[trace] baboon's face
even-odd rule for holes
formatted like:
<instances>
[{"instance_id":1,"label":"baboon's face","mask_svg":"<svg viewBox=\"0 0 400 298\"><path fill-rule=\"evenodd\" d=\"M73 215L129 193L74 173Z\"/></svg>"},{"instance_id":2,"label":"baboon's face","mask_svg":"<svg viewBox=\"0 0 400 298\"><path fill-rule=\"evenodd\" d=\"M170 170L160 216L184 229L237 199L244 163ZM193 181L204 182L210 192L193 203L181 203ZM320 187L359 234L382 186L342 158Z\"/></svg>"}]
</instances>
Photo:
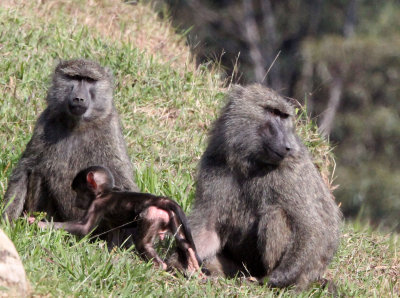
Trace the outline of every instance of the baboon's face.
<instances>
[{"instance_id":1,"label":"baboon's face","mask_svg":"<svg viewBox=\"0 0 400 298\"><path fill-rule=\"evenodd\" d=\"M297 144L293 122L293 109L288 102L270 89L256 85L245 88L239 88L230 93L231 100L225 108L221 119L222 127L218 128L223 132L226 147L229 151L228 158L246 163L250 161L260 164L273 165L278 165L291 154L293 154L299 149Z\"/></svg>"},{"instance_id":2,"label":"baboon's face","mask_svg":"<svg viewBox=\"0 0 400 298\"><path fill-rule=\"evenodd\" d=\"M87 77L73 76L75 77L64 77L62 83L66 91L65 93L65 97L62 102L66 111L70 116L75 118L89 121L93 119L100 118L110 113L112 105L112 100L111 96L107 96L107 89L105 94L104 91L106 82L102 81L97 81Z\"/></svg>"},{"instance_id":3,"label":"baboon's face","mask_svg":"<svg viewBox=\"0 0 400 298\"><path fill-rule=\"evenodd\" d=\"M73 180L71 186L72 190L74 191L76 195L72 203L74 207L81 208L79 209L87 210L92 202L95 198L95 193L94 191L87 182L86 179L87 174L86 171L80 171Z\"/></svg>"},{"instance_id":4,"label":"baboon's face","mask_svg":"<svg viewBox=\"0 0 400 298\"><path fill-rule=\"evenodd\" d=\"M108 74L105 69L92 62L83 60L76 60L60 64L57 68L53 80L53 85L49 93L48 99L48 103L51 108L64 112L67 116L77 120L90 121L107 117L112 111L113 102L112 97L111 74Z\"/></svg>"},{"instance_id":5,"label":"baboon's face","mask_svg":"<svg viewBox=\"0 0 400 298\"><path fill-rule=\"evenodd\" d=\"M266 115L264 123L261 124L258 132L261 139L262 152L259 157L261 161L267 164L277 165L289 154L292 149L291 137L293 134L291 122L291 118L288 114L284 113L277 109L266 107L264 112Z\"/></svg>"},{"instance_id":6,"label":"baboon's face","mask_svg":"<svg viewBox=\"0 0 400 298\"><path fill-rule=\"evenodd\" d=\"M70 92L66 100L67 104L67 111L73 116L79 117L86 113L96 100L96 81L89 78L79 77L71 77L69 82L70 86Z\"/></svg>"},{"instance_id":7,"label":"baboon's face","mask_svg":"<svg viewBox=\"0 0 400 298\"><path fill-rule=\"evenodd\" d=\"M88 209L91 204L96 198L98 195L110 190L114 188L114 179L112 174L107 168L100 166L92 166L80 171L75 177L72 182L71 186L72 190L76 193L75 201L73 203L74 206L84 210Z\"/></svg>"},{"instance_id":8,"label":"baboon's face","mask_svg":"<svg viewBox=\"0 0 400 298\"><path fill-rule=\"evenodd\" d=\"M73 202L73 206L84 210L87 210L92 202L95 198L95 194L93 190L92 191L88 185L86 185L86 181L81 181L78 185L75 181L75 188L73 188L73 190L76 194L76 195Z\"/></svg>"}]
</instances>

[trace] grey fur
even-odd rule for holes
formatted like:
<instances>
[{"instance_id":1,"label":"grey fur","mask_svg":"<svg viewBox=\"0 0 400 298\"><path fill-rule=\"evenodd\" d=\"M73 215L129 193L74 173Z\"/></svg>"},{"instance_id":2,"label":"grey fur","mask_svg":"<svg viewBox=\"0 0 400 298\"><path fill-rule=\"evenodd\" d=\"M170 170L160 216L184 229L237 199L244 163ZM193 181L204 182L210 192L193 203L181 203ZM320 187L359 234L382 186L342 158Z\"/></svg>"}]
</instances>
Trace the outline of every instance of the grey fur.
<instances>
[{"instance_id":1,"label":"grey fur","mask_svg":"<svg viewBox=\"0 0 400 298\"><path fill-rule=\"evenodd\" d=\"M7 190L5 194L5 204L12 200L5 212L9 219L15 219L24 211L45 211L56 221L64 221L77 219L82 217L82 211L72 207L73 198L74 194L71 189L71 182L75 175L82 169L95 164L100 164L109 168L116 179L115 183L117 187L134 191L138 189L133 180L132 166L127 154L125 142L121 130L118 114L113 103L113 78L111 72L93 61L82 59L63 61L56 67L47 97L47 107L39 117L36 124L33 135L17 165L10 176ZM67 105L72 93L74 77L82 78L90 83L92 87L89 99L88 108L84 114L79 116L73 115L67 111Z\"/></svg>"},{"instance_id":2,"label":"grey fur","mask_svg":"<svg viewBox=\"0 0 400 298\"><path fill-rule=\"evenodd\" d=\"M334 201L333 197L313 163L308 151L295 133L293 107L275 92L260 85L252 85L245 88L237 86L228 93L228 102L217 119L211 132L208 146L200 161L195 202L193 210L189 219L199 256L211 273L232 276L240 271L259 277L269 276L269 285L275 287L284 287L295 284L299 290L305 288L309 283L322 277L338 246L340 234L341 213ZM271 146L284 157L282 161L264 148ZM272 121L277 121L271 126L279 127L279 131L270 128Z\"/></svg>"}]
</instances>

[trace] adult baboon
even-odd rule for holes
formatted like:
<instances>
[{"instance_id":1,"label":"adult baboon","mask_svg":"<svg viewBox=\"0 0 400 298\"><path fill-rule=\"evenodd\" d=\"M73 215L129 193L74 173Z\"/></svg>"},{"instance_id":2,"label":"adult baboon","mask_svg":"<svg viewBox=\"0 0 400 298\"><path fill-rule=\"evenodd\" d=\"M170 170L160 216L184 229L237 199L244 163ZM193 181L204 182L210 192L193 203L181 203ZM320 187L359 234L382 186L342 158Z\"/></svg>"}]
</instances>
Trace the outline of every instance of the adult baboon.
<instances>
[{"instance_id":1,"label":"adult baboon","mask_svg":"<svg viewBox=\"0 0 400 298\"><path fill-rule=\"evenodd\" d=\"M309 152L296 135L293 122L294 116L293 107L275 92L260 85L253 85L246 88L237 86L228 94L228 102L212 129L208 146L200 162L194 208L189 219L199 256L211 273L232 276L241 271L259 278L269 276L268 284L273 287L284 287L295 284L298 289L304 289L310 282L320 278L335 253L339 241L341 213L334 201L333 197L312 162Z\"/></svg>"},{"instance_id":2,"label":"adult baboon","mask_svg":"<svg viewBox=\"0 0 400 298\"><path fill-rule=\"evenodd\" d=\"M10 219L15 219L24 211L44 211L56 221L74 220L83 216L83 211L72 207L74 195L71 189L71 182L78 171L93 164L102 164L108 167L114 176L116 186L122 189L137 190L132 175L132 166L126 151L126 146L121 131L118 114L113 103L113 78L111 72L93 61L81 59L60 62L55 70L50 88L47 97L47 107L40 116L36 124L33 135L16 167L11 174L5 196L5 204L9 204L4 214Z\"/></svg>"}]
</instances>

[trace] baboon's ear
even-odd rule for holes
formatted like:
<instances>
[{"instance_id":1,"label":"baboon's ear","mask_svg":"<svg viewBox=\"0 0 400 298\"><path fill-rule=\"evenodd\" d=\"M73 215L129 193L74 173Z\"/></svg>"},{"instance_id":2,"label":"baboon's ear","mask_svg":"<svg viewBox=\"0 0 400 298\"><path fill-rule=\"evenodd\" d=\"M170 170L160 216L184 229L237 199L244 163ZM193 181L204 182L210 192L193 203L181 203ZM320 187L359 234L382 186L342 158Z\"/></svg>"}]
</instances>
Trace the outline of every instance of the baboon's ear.
<instances>
[{"instance_id":1,"label":"baboon's ear","mask_svg":"<svg viewBox=\"0 0 400 298\"><path fill-rule=\"evenodd\" d=\"M86 179L89 186L93 189L97 189L97 183L95 179L94 174L93 172L89 172L87 175Z\"/></svg>"},{"instance_id":2,"label":"baboon's ear","mask_svg":"<svg viewBox=\"0 0 400 298\"><path fill-rule=\"evenodd\" d=\"M107 67L104 67L105 72L107 76L111 83L112 84L114 84L114 78L113 73L111 69Z\"/></svg>"},{"instance_id":3,"label":"baboon's ear","mask_svg":"<svg viewBox=\"0 0 400 298\"><path fill-rule=\"evenodd\" d=\"M239 85L232 85L229 93L230 93L232 98L241 98L243 95L243 91L244 93L245 88Z\"/></svg>"}]
</instances>

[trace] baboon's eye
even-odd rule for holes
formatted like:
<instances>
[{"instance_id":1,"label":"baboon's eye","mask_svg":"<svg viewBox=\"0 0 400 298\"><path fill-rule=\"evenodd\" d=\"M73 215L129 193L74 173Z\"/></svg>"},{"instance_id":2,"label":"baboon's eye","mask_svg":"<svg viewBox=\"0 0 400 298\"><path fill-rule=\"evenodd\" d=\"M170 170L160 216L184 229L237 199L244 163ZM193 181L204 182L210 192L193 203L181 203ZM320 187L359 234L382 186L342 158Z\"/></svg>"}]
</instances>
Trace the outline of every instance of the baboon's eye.
<instances>
[{"instance_id":1,"label":"baboon's eye","mask_svg":"<svg viewBox=\"0 0 400 298\"><path fill-rule=\"evenodd\" d=\"M265 110L269 113L275 116L285 119L289 117L289 115L280 111L279 109L268 107L264 107Z\"/></svg>"},{"instance_id":2,"label":"baboon's eye","mask_svg":"<svg viewBox=\"0 0 400 298\"><path fill-rule=\"evenodd\" d=\"M83 79L90 83L93 83L97 81L97 80L94 79L89 77L84 77Z\"/></svg>"},{"instance_id":3,"label":"baboon's eye","mask_svg":"<svg viewBox=\"0 0 400 298\"><path fill-rule=\"evenodd\" d=\"M96 80L90 77L77 75L73 75L75 76L66 76L69 78L67 79L79 81L84 80L88 82L88 83L92 83L96 82Z\"/></svg>"},{"instance_id":4,"label":"baboon's eye","mask_svg":"<svg viewBox=\"0 0 400 298\"><path fill-rule=\"evenodd\" d=\"M283 113L281 111L280 117L284 119L287 119L289 116L289 114Z\"/></svg>"}]
</instances>

